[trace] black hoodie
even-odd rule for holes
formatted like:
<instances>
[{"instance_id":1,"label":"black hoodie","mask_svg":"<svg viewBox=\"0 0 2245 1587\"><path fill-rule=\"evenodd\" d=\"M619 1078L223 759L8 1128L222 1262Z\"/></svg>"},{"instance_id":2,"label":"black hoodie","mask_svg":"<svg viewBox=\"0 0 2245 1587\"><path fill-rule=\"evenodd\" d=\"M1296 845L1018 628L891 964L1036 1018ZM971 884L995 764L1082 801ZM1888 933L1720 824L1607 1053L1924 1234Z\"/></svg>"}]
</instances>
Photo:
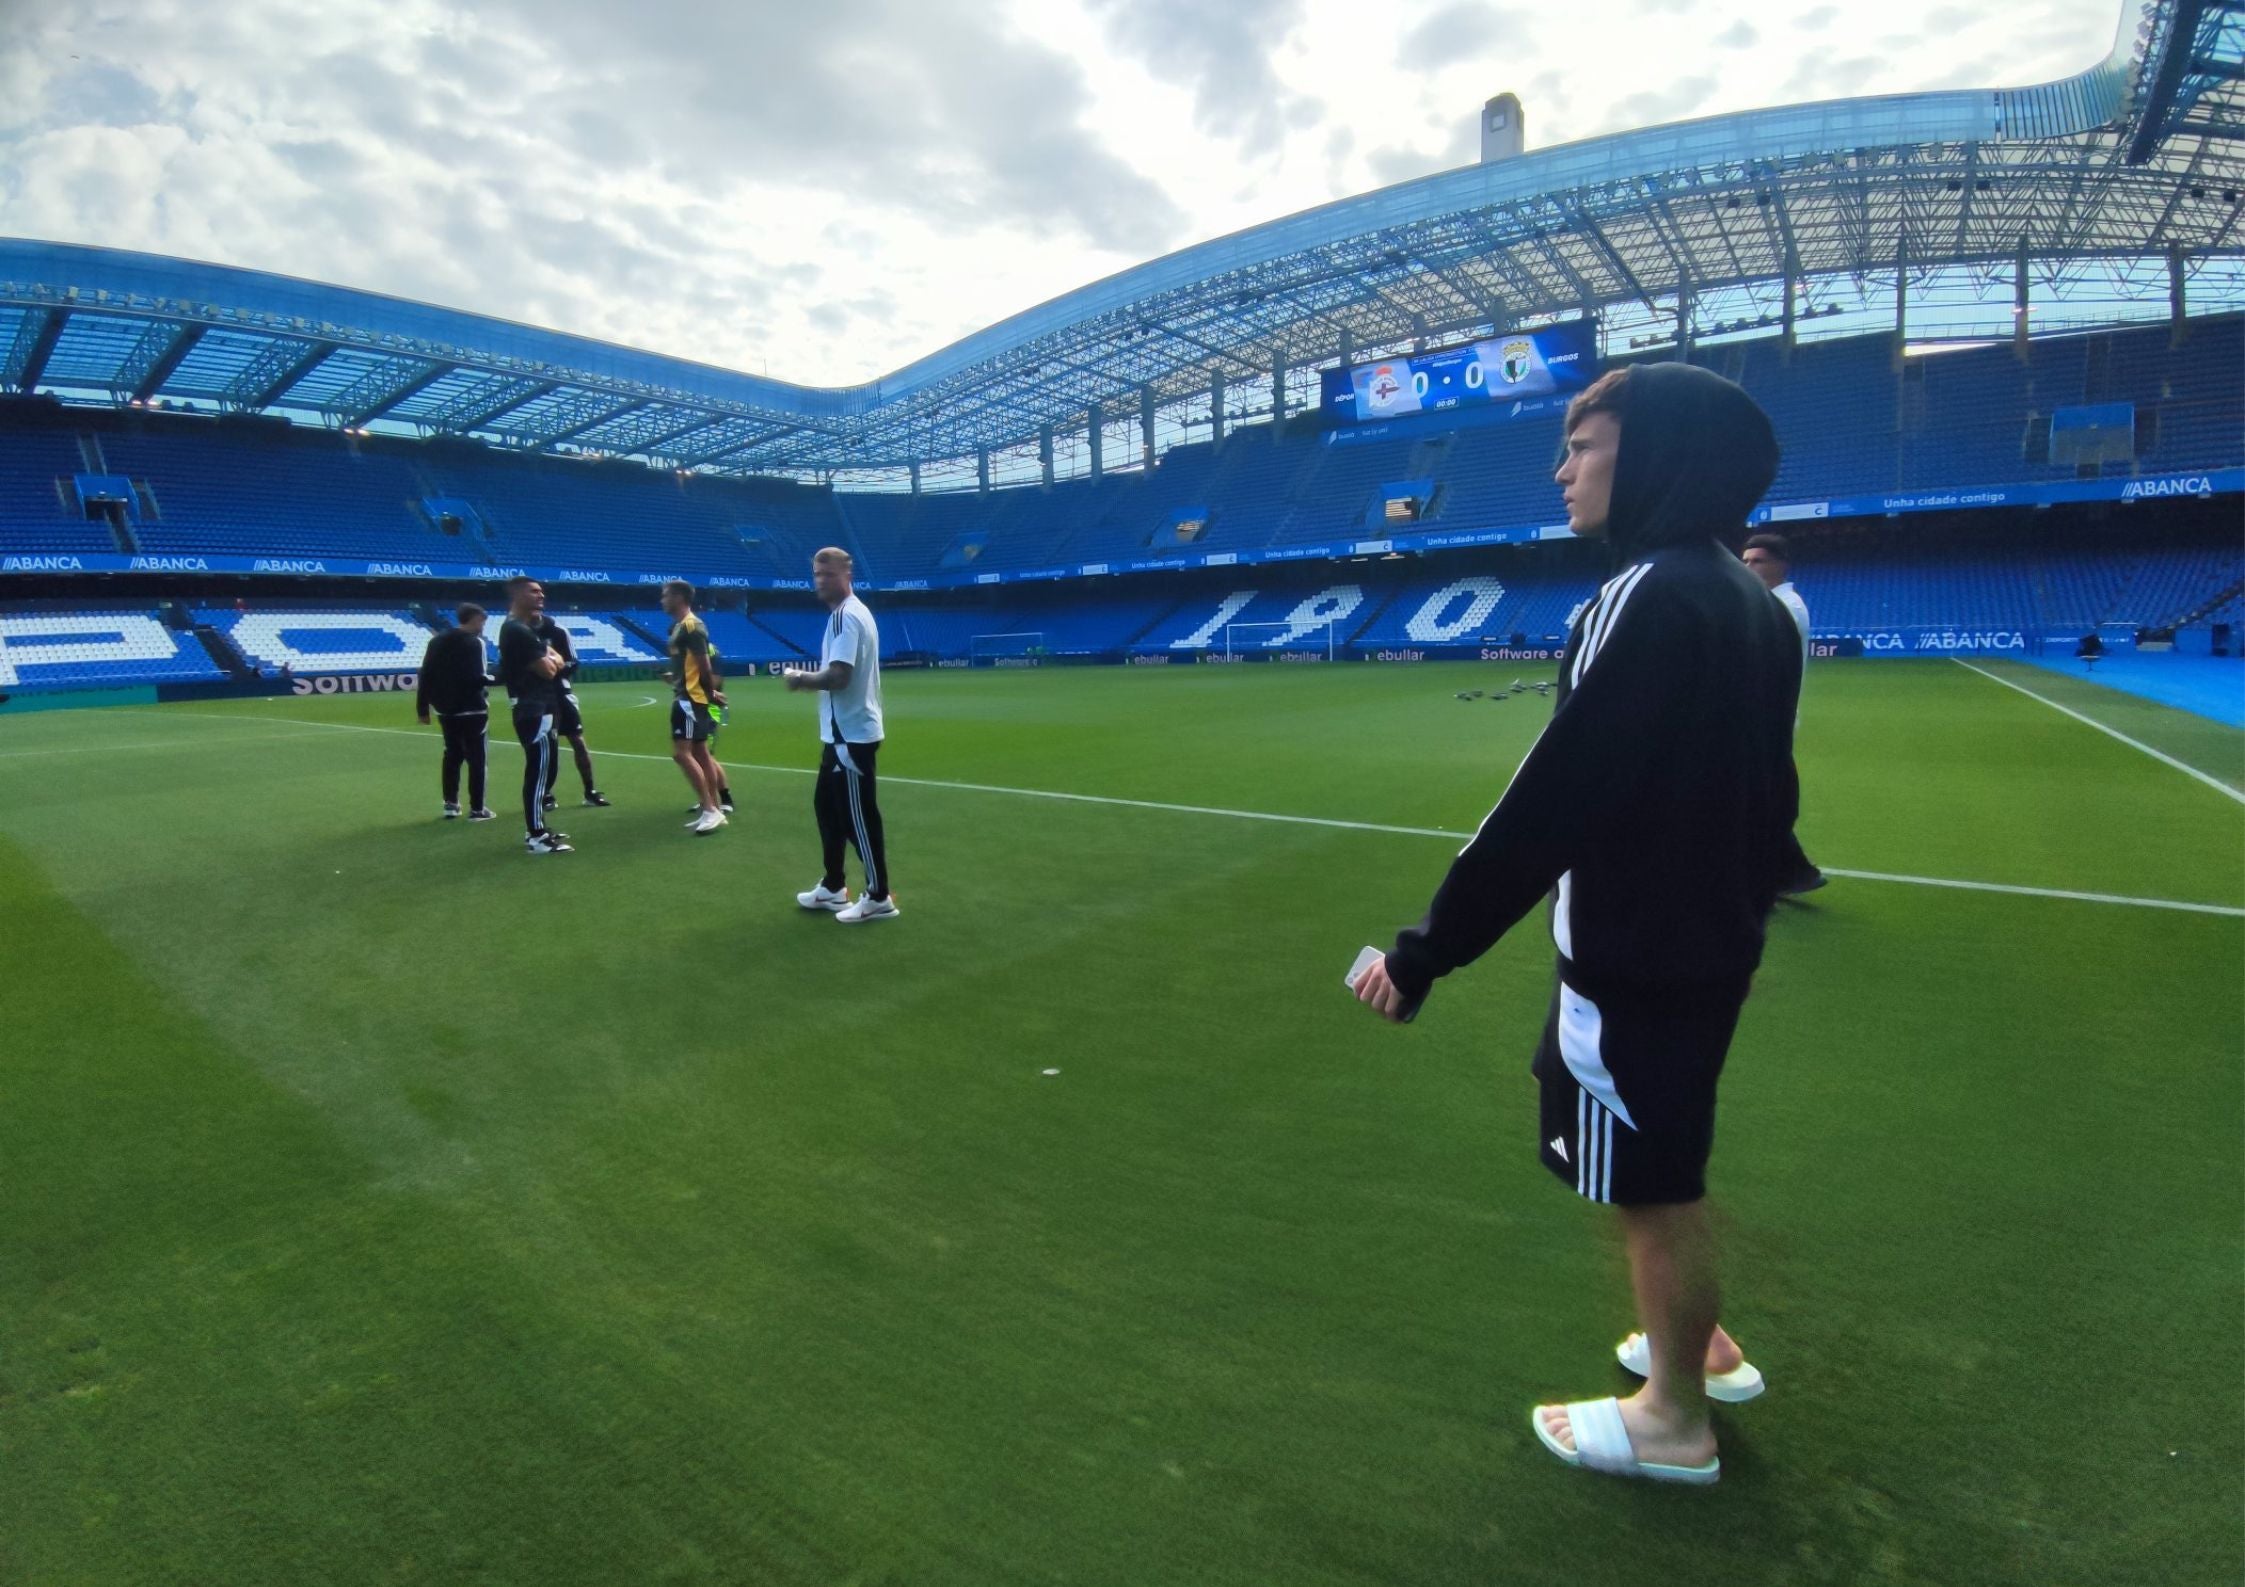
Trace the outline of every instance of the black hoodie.
<instances>
[{"instance_id":1,"label":"black hoodie","mask_svg":"<svg viewBox=\"0 0 2245 1587\"><path fill-rule=\"evenodd\" d=\"M1422 923L1399 934L1387 964L1397 988L1415 1004L1439 977L1476 959L1548 893L1563 977L1588 998L1607 989L1741 983L1757 966L1797 798L1790 749L1801 670L1800 640L1788 614L1734 554L1748 515L1774 479L1778 452L1768 419L1741 388L1693 365L1656 364L1631 369L1606 530L1618 569L1576 619L1565 650L1553 715L1497 805L1453 864Z\"/></svg>"},{"instance_id":2,"label":"black hoodie","mask_svg":"<svg viewBox=\"0 0 2245 1587\"><path fill-rule=\"evenodd\" d=\"M445 716L470 715L488 710L485 690L491 681L485 672L486 654L482 637L455 626L438 632L429 642L420 667L417 691L417 709Z\"/></svg>"}]
</instances>

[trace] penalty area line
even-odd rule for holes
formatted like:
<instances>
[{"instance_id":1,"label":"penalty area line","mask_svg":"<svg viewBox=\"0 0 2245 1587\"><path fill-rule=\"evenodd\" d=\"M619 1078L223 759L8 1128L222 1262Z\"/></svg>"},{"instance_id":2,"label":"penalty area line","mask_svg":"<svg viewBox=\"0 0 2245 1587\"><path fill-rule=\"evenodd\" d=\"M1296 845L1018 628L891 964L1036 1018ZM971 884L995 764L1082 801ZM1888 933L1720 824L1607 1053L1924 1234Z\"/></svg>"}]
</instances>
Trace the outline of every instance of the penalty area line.
<instances>
[{"instance_id":1,"label":"penalty area line","mask_svg":"<svg viewBox=\"0 0 2245 1587\"><path fill-rule=\"evenodd\" d=\"M988 784L884 775L883 783L945 790L1350 831L1442 839L1456 844L1465 834L1437 828L1385 824ZM1980 881L1825 867L1826 874L1853 880L2244 918L2245 907ZM183 720L190 716L218 720L284 721L298 726L435 742L432 731L194 711L170 719ZM726 761L728 769L785 775L816 776L812 768ZM603 757L669 763L672 756L602 749Z\"/></svg>"}]
</instances>

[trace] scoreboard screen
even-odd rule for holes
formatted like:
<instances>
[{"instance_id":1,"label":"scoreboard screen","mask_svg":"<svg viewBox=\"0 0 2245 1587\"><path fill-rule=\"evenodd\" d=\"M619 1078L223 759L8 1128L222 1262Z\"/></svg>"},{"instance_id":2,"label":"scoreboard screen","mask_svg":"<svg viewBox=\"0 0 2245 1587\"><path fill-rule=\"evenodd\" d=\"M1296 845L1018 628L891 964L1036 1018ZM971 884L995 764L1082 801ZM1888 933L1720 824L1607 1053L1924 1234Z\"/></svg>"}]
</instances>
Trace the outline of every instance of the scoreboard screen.
<instances>
[{"instance_id":1,"label":"scoreboard screen","mask_svg":"<svg viewBox=\"0 0 2245 1587\"><path fill-rule=\"evenodd\" d=\"M1322 407L1330 417L1343 422L1382 420L1461 407L1502 403L1575 391L1589 384L1598 373L1594 325L1587 320L1512 333L1437 351L1379 359L1323 372Z\"/></svg>"}]
</instances>

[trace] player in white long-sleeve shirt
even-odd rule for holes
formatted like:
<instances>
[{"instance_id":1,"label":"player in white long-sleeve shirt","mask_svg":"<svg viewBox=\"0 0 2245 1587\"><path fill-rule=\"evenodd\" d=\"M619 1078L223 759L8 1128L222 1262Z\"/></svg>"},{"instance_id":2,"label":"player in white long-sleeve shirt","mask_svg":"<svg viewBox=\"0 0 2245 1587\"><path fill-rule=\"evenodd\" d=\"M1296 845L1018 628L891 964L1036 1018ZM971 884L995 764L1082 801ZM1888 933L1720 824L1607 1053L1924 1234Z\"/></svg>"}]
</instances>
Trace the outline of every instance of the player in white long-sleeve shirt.
<instances>
[{"instance_id":1,"label":"player in white long-sleeve shirt","mask_svg":"<svg viewBox=\"0 0 2245 1587\"><path fill-rule=\"evenodd\" d=\"M853 591L853 561L848 551L828 546L813 558L813 587L828 610L818 670L791 669L782 674L789 691L820 693L819 718L823 748L814 801L822 843L824 872L817 888L796 895L801 908L831 911L845 925L892 918L901 913L890 886L884 824L877 797L877 759L885 733L881 699L878 628L874 616ZM847 898L843 867L847 846L856 846L864 872L864 888L856 901Z\"/></svg>"},{"instance_id":2,"label":"player in white long-sleeve shirt","mask_svg":"<svg viewBox=\"0 0 2245 1587\"><path fill-rule=\"evenodd\" d=\"M1751 536L1745 543L1743 560L1788 612L1799 631L1804 668L1810 652L1810 617L1804 601L1791 581L1789 543L1781 534L1763 533ZM1795 896L1824 886L1827 880L1821 870L1808 859L1794 834L1789 830L1782 893Z\"/></svg>"}]
</instances>

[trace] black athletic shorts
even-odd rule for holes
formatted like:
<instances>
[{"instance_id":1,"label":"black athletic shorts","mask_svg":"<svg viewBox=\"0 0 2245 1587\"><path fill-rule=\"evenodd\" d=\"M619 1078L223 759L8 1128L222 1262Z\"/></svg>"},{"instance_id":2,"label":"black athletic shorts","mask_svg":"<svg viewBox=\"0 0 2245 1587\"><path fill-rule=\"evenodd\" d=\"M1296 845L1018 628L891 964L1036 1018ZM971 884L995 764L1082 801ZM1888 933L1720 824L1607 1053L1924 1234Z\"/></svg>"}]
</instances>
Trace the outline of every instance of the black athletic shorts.
<instances>
[{"instance_id":1,"label":"black athletic shorts","mask_svg":"<svg viewBox=\"0 0 2245 1587\"><path fill-rule=\"evenodd\" d=\"M713 736L715 729L714 718L709 706L680 698L674 700L671 716L671 733L673 738L693 742L705 742Z\"/></svg>"},{"instance_id":2,"label":"black athletic shorts","mask_svg":"<svg viewBox=\"0 0 2245 1587\"><path fill-rule=\"evenodd\" d=\"M1628 1206L1686 1203L1702 1199L1715 1125L1717 1084L1747 991L1745 982L1681 988L1608 989L1595 1001L1569 986L1565 964L1532 1069L1540 1085L1540 1155L1544 1165L1588 1200Z\"/></svg>"},{"instance_id":3,"label":"black athletic shorts","mask_svg":"<svg viewBox=\"0 0 2245 1587\"><path fill-rule=\"evenodd\" d=\"M573 692L565 688L561 691L555 715L554 731L562 737L575 737L584 730L579 703Z\"/></svg>"}]
</instances>

